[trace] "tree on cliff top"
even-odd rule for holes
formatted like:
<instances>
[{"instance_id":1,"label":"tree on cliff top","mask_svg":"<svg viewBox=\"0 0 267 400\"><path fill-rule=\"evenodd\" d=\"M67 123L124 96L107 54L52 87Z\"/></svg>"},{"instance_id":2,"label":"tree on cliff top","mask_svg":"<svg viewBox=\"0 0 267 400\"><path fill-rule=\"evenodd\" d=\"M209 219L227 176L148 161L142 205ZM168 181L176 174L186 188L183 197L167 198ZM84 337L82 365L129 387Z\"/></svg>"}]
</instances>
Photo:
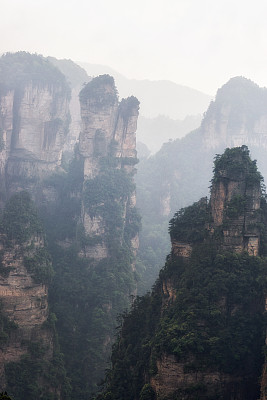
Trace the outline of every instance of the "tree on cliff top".
<instances>
[{"instance_id":1,"label":"tree on cliff top","mask_svg":"<svg viewBox=\"0 0 267 400\"><path fill-rule=\"evenodd\" d=\"M243 400L255 400L259 398L259 379L264 359L262 350L265 341L266 323L264 301L267 288L267 258L251 256L246 252L240 254L220 249L216 236L211 233L209 239L202 233L205 224L210 222L206 202L200 201L176 214L171 222L170 231L172 235L191 240L193 251L189 258L185 259L174 254L169 255L151 294L136 299L129 313L124 314L122 323L112 355L112 369L108 372L105 391L96 398L100 400L132 400L143 397L153 399L154 393L150 386L158 375L158 382L162 382L158 366L163 363L166 356L181 368L186 377L183 384L177 386L176 390L172 395L167 387L168 396L161 393L160 398L175 400L182 398L187 400L200 399L230 399L229 393L234 390ZM243 176L250 172L255 174L255 179L260 179L256 166L249 158L248 150L243 148L228 149L221 157L221 162L227 155L228 163L234 162L240 158L244 170ZM194 382L194 377L214 373L224 377L226 373L230 384L222 385L213 381ZM259 211L264 214L265 207ZM196 241L194 235L198 233ZM217 168L219 160L217 156Z\"/></svg>"},{"instance_id":2,"label":"tree on cliff top","mask_svg":"<svg viewBox=\"0 0 267 400\"><path fill-rule=\"evenodd\" d=\"M1 392L0 395L0 400L12 400L11 397L8 396L7 392Z\"/></svg>"},{"instance_id":3,"label":"tree on cliff top","mask_svg":"<svg viewBox=\"0 0 267 400\"><path fill-rule=\"evenodd\" d=\"M81 102L85 102L88 100L93 101L96 105L101 106L111 106L115 105L118 101L118 94L113 77L107 74L105 74L94 78L88 83L84 87L80 92L79 96Z\"/></svg>"},{"instance_id":4,"label":"tree on cliff top","mask_svg":"<svg viewBox=\"0 0 267 400\"><path fill-rule=\"evenodd\" d=\"M70 96L70 90L65 77L48 59L40 55L32 54L23 51L15 53L5 53L0 59L0 94L7 92L7 90L19 88L31 83L34 85L44 85L60 87L63 90Z\"/></svg>"}]
</instances>

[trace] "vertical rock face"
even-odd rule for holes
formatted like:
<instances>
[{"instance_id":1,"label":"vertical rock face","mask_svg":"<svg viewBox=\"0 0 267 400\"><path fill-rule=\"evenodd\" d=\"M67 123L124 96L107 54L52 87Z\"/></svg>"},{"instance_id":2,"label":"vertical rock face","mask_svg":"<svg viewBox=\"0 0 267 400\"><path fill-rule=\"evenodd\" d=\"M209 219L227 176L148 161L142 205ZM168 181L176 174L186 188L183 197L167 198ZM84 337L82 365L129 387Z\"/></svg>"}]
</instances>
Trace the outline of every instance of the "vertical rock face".
<instances>
[{"instance_id":1,"label":"vertical rock face","mask_svg":"<svg viewBox=\"0 0 267 400\"><path fill-rule=\"evenodd\" d=\"M54 281L55 285L51 296L58 318L58 329L61 348L66 358L66 368L70 377L74 397L89 398L93 391L97 390L96 385L103 377L112 346L117 317L129 304L131 295L134 295L136 288L135 257L138 246L138 234L140 219L135 206L135 186L133 180L136 162L135 135L139 103L134 97L119 102L113 78L105 75L94 79L85 86L80 93L82 128L78 144L68 180L65 184L61 202L57 204L59 217L54 215L60 224L66 220L68 232L62 228L60 233L61 238L56 242L61 248L55 257L58 268ZM68 315L70 323L66 324L65 311ZM53 235L54 228L52 219L51 230ZM62 209L66 199L66 211ZM74 345L69 349L70 341Z\"/></svg>"},{"instance_id":2,"label":"vertical rock face","mask_svg":"<svg viewBox=\"0 0 267 400\"><path fill-rule=\"evenodd\" d=\"M249 80L242 77L236 77L229 80L222 88L218 90L215 102L211 103L204 118L201 127L201 131L205 149L217 149L246 145L250 147L260 147L267 148L267 114L266 110L267 98L267 92L266 88L259 88L256 84Z\"/></svg>"},{"instance_id":3,"label":"vertical rock face","mask_svg":"<svg viewBox=\"0 0 267 400\"><path fill-rule=\"evenodd\" d=\"M13 127L13 112L14 94L14 90L9 90L0 96L0 129L1 139L0 144L1 142L0 151L0 178L1 192L3 193L5 190L5 169L9 155L11 146L11 142Z\"/></svg>"},{"instance_id":4,"label":"vertical rock face","mask_svg":"<svg viewBox=\"0 0 267 400\"><path fill-rule=\"evenodd\" d=\"M103 75L92 80L80 93L82 128L79 140L79 151L84 160L84 177L88 179L94 178L99 172L101 158L106 156L118 158L120 168L123 167L129 172L133 171L133 167L128 167L129 164L135 165L136 157L136 134L139 103L137 99L132 97L123 100L119 103L116 89L113 78L108 75Z\"/></svg>"},{"instance_id":5,"label":"vertical rock face","mask_svg":"<svg viewBox=\"0 0 267 400\"><path fill-rule=\"evenodd\" d=\"M86 85L80 94L81 116L82 126L78 145L75 151L75 158L64 171L60 164L69 122L69 88L59 71L52 68L47 60L24 53L0 58L0 172L2 196L2 203L11 198L13 193L23 197L23 190L29 191L40 208L46 224L48 241L55 268L55 277L49 293L50 309L58 315L58 337L74 393L83 398L88 398L103 374L112 344L117 315L129 304L129 296L136 292L135 258L139 243L138 232L140 221L136 208L135 187L133 181L136 161L135 136L138 115L139 101L133 97L119 101L113 78L106 76L96 78ZM46 375L55 375L59 378L56 385L61 386L64 369L62 362L57 373L52 369L61 359L52 358L54 348L53 333L47 301L47 281L43 273L51 264L43 260L45 252L43 237L34 232L24 240L13 238L13 224L9 224L0 238L2 261L0 268L0 295L7 326L16 325L8 338L1 355L3 362L2 381L9 389L13 384L14 395L20 392L21 371L42 360L32 356L31 343L39 347L45 363L37 372L38 379L30 372L41 388L47 387L55 392L55 398L61 398L61 389L46 380ZM75 120L71 137L75 139L79 125L77 104L73 101ZM18 211L16 207L11 213L16 229L16 218L25 216L24 210ZM24 72L21 76L10 67L17 63ZM2 81L1 75L8 77L6 86ZM66 313L72 316L66 326ZM71 138L66 145L67 151L71 146ZM74 344L69 351L69 341ZM20 210L20 202L16 206Z\"/></svg>"},{"instance_id":6,"label":"vertical rock face","mask_svg":"<svg viewBox=\"0 0 267 400\"><path fill-rule=\"evenodd\" d=\"M40 223L37 216L34 206L26 192L22 192L10 198L5 208L2 218L0 241L0 252L1 256L0 277L1 325L2 332L0 358L0 383L2 388L7 387L11 392L16 385L14 378L10 372L15 365L19 365L23 357L29 357L30 346L41 346L44 350L42 354L43 359L48 363L52 360L54 349L54 334L47 322L48 318L48 310L47 285L51 278L52 270L51 262L46 249ZM21 379L18 367L17 374L17 380ZM25 374L30 373L25 364ZM40 368L40 376L46 372ZM49 389L50 384L46 381Z\"/></svg>"},{"instance_id":7,"label":"vertical rock face","mask_svg":"<svg viewBox=\"0 0 267 400\"><path fill-rule=\"evenodd\" d=\"M6 166L6 180L8 191L12 193L16 190L14 186L22 179L37 179L48 175L60 166L63 147L68 126L68 98L62 94L61 88L52 87L39 87L31 84L26 86L21 94L21 99L17 99L17 104L13 102L11 110L13 117L11 129L8 133L7 129L3 134L6 136L5 151L7 155ZM18 182L11 183L16 177Z\"/></svg>"},{"instance_id":8,"label":"vertical rock face","mask_svg":"<svg viewBox=\"0 0 267 400\"><path fill-rule=\"evenodd\" d=\"M71 119L69 130L69 134L65 143L64 147L64 151L73 152L74 146L78 141L81 130L80 104L79 99L79 93L83 85L91 80L84 69L69 59L57 59L52 57L48 57L48 60L62 72L65 76L72 90L71 93L70 109Z\"/></svg>"},{"instance_id":9,"label":"vertical rock face","mask_svg":"<svg viewBox=\"0 0 267 400\"><path fill-rule=\"evenodd\" d=\"M20 123L16 133L13 132L9 154L6 165L6 183L8 194L14 193L20 187L25 189L25 180L29 181L42 179L55 171L60 166L63 146L66 133L66 126L68 111L68 102L66 98L62 98L57 92L47 88L39 88L30 86L26 88L18 112L14 117L20 121ZM34 191L29 182L29 186L27 189L34 193ZM54 116L52 110L53 106L55 110ZM58 95L58 101L55 100Z\"/></svg>"},{"instance_id":10,"label":"vertical rock face","mask_svg":"<svg viewBox=\"0 0 267 400\"><path fill-rule=\"evenodd\" d=\"M104 74L103 76L96 78L86 85L80 94L82 128L79 140L79 150L80 154L84 159L84 176L88 179L94 178L99 173L99 157L110 155L110 148L111 140L114 139L114 130L116 125L118 113L118 99L113 78Z\"/></svg>"},{"instance_id":11,"label":"vertical rock face","mask_svg":"<svg viewBox=\"0 0 267 400\"><path fill-rule=\"evenodd\" d=\"M46 285L39 283L35 283L31 275L27 270L24 264L25 257L29 256L29 251L23 250L20 244L13 244L11 249L6 247L6 238L2 236L1 240L2 264L2 274L0 278L0 298L2 305L2 311L10 321L14 322L14 329L5 345L1 348L0 359L1 370L0 375L0 382L2 389L7 383L4 368L7 363L20 361L21 356L28 354L27 343L34 342L40 342L47 348L45 356L47 359L51 359L53 354L53 335L44 325L48 317L48 308L47 289ZM42 249L44 245L41 239L32 237L34 245L34 250Z\"/></svg>"},{"instance_id":12,"label":"vertical rock face","mask_svg":"<svg viewBox=\"0 0 267 400\"><path fill-rule=\"evenodd\" d=\"M217 155L215 160L214 175L212 181L210 201L208 205L206 197L202 199L194 205L198 211L194 210L198 219L198 213L202 212L203 215L199 221L203 228L203 221L210 214L210 221L205 223L205 229L209 236L207 237L217 237L220 248L227 251L232 251L239 253L246 251L251 255L259 255L261 212L260 210L262 197L261 186L263 178L257 170L255 162L250 160L248 148L245 145L240 148L227 149L223 155ZM198 237L196 226L187 225L188 236L186 237L177 232L171 236L172 246L172 251L174 255L189 258L191 254L194 241ZM185 217L187 212L185 208ZM198 225L197 219L195 225Z\"/></svg>"},{"instance_id":13,"label":"vertical rock face","mask_svg":"<svg viewBox=\"0 0 267 400\"><path fill-rule=\"evenodd\" d=\"M249 159L247 147L243 146L241 151L235 148L226 150L223 156L217 156L215 163L214 175L211 193L211 211L213 222L213 231L220 229L223 236L223 249L233 251L239 253L246 251L251 255L259 255L260 228L259 230L261 219L260 211L261 195L261 184L262 178L256 169L256 165Z\"/></svg>"},{"instance_id":14,"label":"vertical rock face","mask_svg":"<svg viewBox=\"0 0 267 400\"><path fill-rule=\"evenodd\" d=\"M227 149L223 155L217 155L214 164L214 176L212 182L210 202L204 199L176 214L179 220L179 226L175 226L175 217L171 222L172 255L183 259L189 263L194 247L204 240L208 243L215 243L220 252L233 252L239 254L246 252L252 256L258 256L260 252L260 227L263 220L261 205L261 183L263 179L257 169L255 162L251 161L247 147L243 146L239 148ZM242 378L208 368L194 373L186 371L185 363L177 360L174 356L165 354L157 362L157 373L150 381L151 385L160 400L165 396L171 396L175 393L181 393L189 387L206 385L206 395L211 397L220 394L222 399L234 399L255 398L255 394L245 393L242 387ZM172 303L176 293L173 281L169 278L162 281L162 291L165 295L163 307ZM266 365L263 371L262 386L266 387ZM194 398L184 394L183 400ZM193 219L192 227L190 223L190 214ZM193 363L193 359L188 358L187 362ZM168 284L169 290L165 291Z\"/></svg>"},{"instance_id":15,"label":"vertical rock face","mask_svg":"<svg viewBox=\"0 0 267 400\"><path fill-rule=\"evenodd\" d=\"M63 75L46 60L41 57L24 53L17 53L4 55L0 60L0 132L1 136L0 157L1 162L0 169L2 186L1 190L9 195L17 191L22 181L31 181L35 179L41 179L57 169L61 162L62 151L68 130L69 120L69 109L70 91Z\"/></svg>"},{"instance_id":16,"label":"vertical rock face","mask_svg":"<svg viewBox=\"0 0 267 400\"><path fill-rule=\"evenodd\" d=\"M179 399L183 400L204 399L237 400L257 400L260 395L259 379L263 362L262 347L264 343L265 324L263 320L266 271L266 260L262 255L266 254L266 229L264 223L266 216L266 202L261 196L261 186L262 178L254 162L250 160L248 148L243 146L239 148L227 149L223 155L216 157L210 202L205 197L196 203L177 212L170 222L169 230L173 247L172 252L168 257L151 294L138 299L125 319L112 355L113 367L107 379L107 388L99 400L120 398L139 399Z\"/></svg>"},{"instance_id":17,"label":"vertical rock face","mask_svg":"<svg viewBox=\"0 0 267 400\"><path fill-rule=\"evenodd\" d=\"M86 85L80 94L82 126L79 142L79 153L84 165L84 170L85 188L87 181L93 182L93 180L105 175L113 170L117 175L117 179L114 175L114 186L123 184L115 180L123 179L126 184L127 178L131 183L134 170L134 166L137 161L136 154L136 134L139 103L135 97L130 97L119 102L116 89L113 78L108 75L103 75L94 79ZM83 206L82 219L86 235L102 238L107 228L102 213L89 212L87 207ZM122 207L123 225L127 219L127 216L136 205L136 199L135 192L130 190L127 196L123 193L114 199L115 203ZM108 256L108 251L105 240L93 246L87 246L85 253L86 257L93 258L98 261ZM138 235L131 239L134 251L136 251L138 246ZM104 202L108 199L104 198L98 202L99 207ZM121 229L119 235L121 242L123 238L123 229Z\"/></svg>"},{"instance_id":18,"label":"vertical rock face","mask_svg":"<svg viewBox=\"0 0 267 400\"><path fill-rule=\"evenodd\" d=\"M262 221L261 202L261 186L262 178L254 162L250 160L248 150L245 145L240 148L227 149L224 154L216 157L209 205L204 198L190 208L185 209L181 214L177 213L180 226L175 227L174 220L171 221L172 256L181 258L190 263L190 257L195 246L202 241L217 243L218 249L222 252L227 251L241 254L245 251L252 256L258 256L260 252L260 226ZM184 389L195 386L202 385L207 387L206 395L214 396L219 393L222 399L238 399L249 398L254 395L244 393L242 387L242 378L210 369L210 368L194 373L186 371L184 362L178 362L175 356L164 354L157 363L157 374L149 381L159 399L181 392L181 396ZM169 277L162 282L162 290L165 295L163 306L172 303L177 291ZM201 229L206 232L203 237L195 235ZM266 379L264 367L262 384L263 386ZM194 221L191 228L189 219L190 214ZM231 394L233 386L236 386L236 393ZM180 398L191 399L190 395ZM182 228L183 237L180 232L178 228Z\"/></svg>"}]
</instances>

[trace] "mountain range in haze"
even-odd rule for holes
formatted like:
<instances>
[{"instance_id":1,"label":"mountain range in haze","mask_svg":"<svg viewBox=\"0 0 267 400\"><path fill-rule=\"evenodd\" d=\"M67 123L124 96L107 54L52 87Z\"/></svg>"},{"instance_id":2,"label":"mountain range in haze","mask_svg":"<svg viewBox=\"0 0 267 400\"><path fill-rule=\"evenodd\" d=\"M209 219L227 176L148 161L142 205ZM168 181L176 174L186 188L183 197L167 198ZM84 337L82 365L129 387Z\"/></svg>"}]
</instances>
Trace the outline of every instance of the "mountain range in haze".
<instances>
[{"instance_id":1,"label":"mountain range in haze","mask_svg":"<svg viewBox=\"0 0 267 400\"><path fill-rule=\"evenodd\" d=\"M96 64L84 63L77 63L85 69L89 76L96 76L102 74L109 74L113 76L116 82L117 87L121 97L128 97L131 93L138 98L140 102L140 114L152 119L160 115L165 115L173 119L184 119L186 116L191 115L203 114L207 108L212 98L212 96L201 92L195 89L175 83L171 81L164 80L154 81L146 79L142 80L133 79L129 79L111 68L110 67Z\"/></svg>"},{"instance_id":2,"label":"mountain range in haze","mask_svg":"<svg viewBox=\"0 0 267 400\"><path fill-rule=\"evenodd\" d=\"M205 112L212 98L211 96L189 87L165 80L160 81L129 79L108 66L86 63L77 63L85 69L89 76L96 76L102 74L110 74L115 78L117 89L122 97L127 97L132 94L138 98L140 102L140 118L138 123L137 140L143 143L153 152L158 151L163 143L171 139L181 138L186 134L200 125L203 113Z\"/></svg>"}]
</instances>

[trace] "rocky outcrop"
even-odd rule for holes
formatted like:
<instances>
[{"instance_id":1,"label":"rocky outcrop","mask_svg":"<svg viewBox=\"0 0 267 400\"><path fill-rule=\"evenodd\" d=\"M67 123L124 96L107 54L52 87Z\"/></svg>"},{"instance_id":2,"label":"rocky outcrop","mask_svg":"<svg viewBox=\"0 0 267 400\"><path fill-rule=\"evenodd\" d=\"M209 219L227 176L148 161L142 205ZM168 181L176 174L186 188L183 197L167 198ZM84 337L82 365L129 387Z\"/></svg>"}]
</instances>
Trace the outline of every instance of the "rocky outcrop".
<instances>
[{"instance_id":1,"label":"rocky outcrop","mask_svg":"<svg viewBox=\"0 0 267 400\"><path fill-rule=\"evenodd\" d=\"M186 258L189 258L192 252L192 245L188 243L183 243L174 239L172 241L172 251L174 255L174 256Z\"/></svg>"},{"instance_id":2,"label":"rocky outcrop","mask_svg":"<svg viewBox=\"0 0 267 400\"><path fill-rule=\"evenodd\" d=\"M200 128L205 149L219 149L227 147L234 147L241 146L245 144L251 148L255 147L267 148L267 114L266 110L267 98L267 92L266 88L260 88L253 82L243 77L236 77L229 80L222 88L218 90L215 101L211 103L205 115Z\"/></svg>"},{"instance_id":3,"label":"rocky outcrop","mask_svg":"<svg viewBox=\"0 0 267 400\"><path fill-rule=\"evenodd\" d=\"M92 180L104 174L103 166L103 162L107 164L113 160L108 168L109 170L113 169L125 171L130 181L133 179L131 175L134 173L134 166L137 162L136 143L136 134L139 105L138 100L134 97L123 99L119 103L117 92L113 78L108 75L102 75L94 79L86 85L80 93L82 128L79 140L79 155L83 161L85 185L87 180ZM107 228L103 217L99 214L95 215L91 215L87 208L83 205L82 220L86 236L103 237ZM83 254L88 258L93 258L98 261L108 256L108 250L107 245L103 239L101 244L87 246ZM125 225L127 212L135 207L136 201L135 192L132 191L128 196L115 199L122 207L122 213ZM137 235L132 240L133 251L136 252L139 244ZM122 241L123 228L119 236ZM101 207L101 200L99 204Z\"/></svg>"},{"instance_id":4,"label":"rocky outcrop","mask_svg":"<svg viewBox=\"0 0 267 400\"><path fill-rule=\"evenodd\" d=\"M84 160L84 175L85 179L92 179L99 173L101 157L109 156L118 158L120 165L130 172L133 168L132 166L136 160L136 134L139 103L137 99L133 97L123 100L119 103L116 89L113 78L108 75L104 75L90 81L80 93L82 128L79 140L79 152Z\"/></svg>"},{"instance_id":5,"label":"rocky outcrop","mask_svg":"<svg viewBox=\"0 0 267 400\"><path fill-rule=\"evenodd\" d=\"M222 252L247 253L252 256L261 255L260 244L261 235L260 228L264 222L261 207L261 199L262 195L261 188L262 177L257 170L255 162L250 160L248 150L245 145L240 148L227 149L224 154L216 158L212 183L210 203L204 198L193 206L186 209L180 214L176 214L179 222L183 228L183 237L174 222L175 218L171 221L171 237L172 247L171 258L183 258L185 263L189 263L194 248L203 241L212 246L216 243L217 249ZM201 399L220 395L222 399L237 399L249 398L241 378L210 369L205 368L201 370L197 369L193 372L187 369L186 362L190 367L190 362L194 365L194 358L181 362L174 355L164 354L157 362L157 374L151 378L150 383L158 399L171 398L174 394L179 395L181 399L191 399L189 392L195 390ZM163 295L162 304L162 314L177 298L176 281L169 277L162 280L161 289ZM265 400L266 376L266 365L264 365L262 381L262 400ZM201 394L201 385L205 385L205 393ZM222 298L222 305L226 301ZM203 234L199 236L201 230Z\"/></svg>"},{"instance_id":6,"label":"rocky outcrop","mask_svg":"<svg viewBox=\"0 0 267 400\"><path fill-rule=\"evenodd\" d=\"M151 385L159 399L171 398L175 394L181 399L189 399L191 389L192 394L195 390L196 396L206 396L198 398L222 398L220 396L222 392L236 392L240 391L242 380L237 378L234 383L231 375L222 373L218 371L198 371L194 373L185 371L185 364L177 361L176 357L169 355L164 355L161 360L157 362L157 368L158 372L156 376L151 379ZM237 400L243 400L243 394L241 393L233 398ZM201 392L204 384L206 388L203 394Z\"/></svg>"},{"instance_id":7,"label":"rocky outcrop","mask_svg":"<svg viewBox=\"0 0 267 400\"><path fill-rule=\"evenodd\" d=\"M46 350L44 356L45 360L51 360L53 355L54 340L52 331L45 326L48 318L48 293L46 284L36 282L32 274L27 269L25 265L25 258L32 257L35 252L44 248L44 243L42 238L38 237L32 237L28 243L20 244L14 241L7 246L7 236L1 235L0 240L1 262L0 287L0 299L2 306L1 311L14 325L10 332L9 336L4 345L1 345L0 358L0 384L3 389L6 385L5 366L11 362L19 362L22 356L28 354L28 344L36 342L42 344Z\"/></svg>"},{"instance_id":8,"label":"rocky outcrop","mask_svg":"<svg viewBox=\"0 0 267 400\"><path fill-rule=\"evenodd\" d=\"M247 147L245 145L240 149L228 149L223 156L217 158L215 162L215 173L211 193L211 212L213 221L212 225L212 233L220 228L223 236L223 249L240 253L245 250L251 255L259 255L260 229L261 216L260 214L261 192L261 176L256 170L255 164L248 159L248 154Z\"/></svg>"},{"instance_id":9,"label":"rocky outcrop","mask_svg":"<svg viewBox=\"0 0 267 400\"><path fill-rule=\"evenodd\" d=\"M251 161L249 157L249 151L245 145L240 148L227 149L222 156L217 156L215 160L214 176L212 180L210 203L207 203L207 198L201 199L195 206L196 219L198 217L197 213L203 212L202 219L202 227L200 218L200 225L198 228L191 226L185 218L184 224L188 231L187 237L179 234L175 227L171 234L172 250L172 254L187 259L191 256L194 241L201 239L202 240L216 240L220 249L227 251L232 251L239 253L246 251L251 255L259 255L260 233L260 228L262 220L262 216L260 210L262 193L261 189L262 179L261 175L257 170L255 162ZM207 213L206 218L210 220L203 225L203 219ZM203 230L204 235L199 236L199 230Z\"/></svg>"},{"instance_id":10,"label":"rocky outcrop","mask_svg":"<svg viewBox=\"0 0 267 400\"><path fill-rule=\"evenodd\" d=\"M155 225L165 216L170 218L177 210L190 204L207 195L210 183L213 159L216 154L220 154L227 148L245 145L250 149L253 159L256 159L260 170L266 180L267 174L266 152L267 144L267 88L261 88L251 81L243 77L236 77L231 79L219 89L215 98L204 115L200 127L179 140L164 144L158 153L141 162L138 168L137 183L139 187L137 202L143 215L155 221ZM168 202L164 201L168 194L168 184L170 188L170 198Z\"/></svg>"},{"instance_id":11,"label":"rocky outcrop","mask_svg":"<svg viewBox=\"0 0 267 400\"><path fill-rule=\"evenodd\" d=\"M7 197L21 188L26 189L25 182L32 193L36 193L36 183L60 167L63 147L68 131L70 119L69 112L70 90L64 76L47 61L43 57L21 52L13 54L7 54L0 59L1 78L0 83L0 160L1 194L7 192Z\"/></svg>"},{"instance_id":12,"label":"rocky outcrop","mask_svg":"<svg viewBox=\"0 0 267 400\"><path fill-rule=\"evenodd\" d=\"M8 194L15 193L17 184L21 185L22 180L37 180L49 175L60 166L62 154L62 150L68 127L68 104L69 100L67 95L62 94L62 89L54 87L41 87L30 84L24 88L20 99L13 99L13 103L9 102L10 110L4 109L3 114L12 115L12 120L9 120L8 125L4 124L5 128L3 132L3 143L5 158L5 176Z\"/></svg>"},{"instance_id":13,"label":"rocky outcrop","mask_svg":"<svg viewBox=\"0 0 267 400\"><path fill-rule=\"evenodd\" d=\"M1 330L0 363L0 386L15 393L19 390L21 373L30 376L36 372L36 383L42 391L46 385L48 391L53 390L54 384L50 382L46 375L54 354L55 346L54 327L49 323L48 286L53 274L52 263L45 244L43 230L34 205L28 193L24 191L12 196L6 204L1 216L0 247L0 326ZM31 371L32 366L38 361L40 367L38 371ZM28 383L24 383L26 388Z\"/></svg>"},{"instance_id":14,"label":"rocky outcrop","mask_svg":"<svg viewBox=\"0 0 267 400\"><path fill-rule=\"evenodd\" d=\"M79 139L79 135L81 131L81 117L80 110L79 93L82 88L85 84L91 80L84 69L69 59L57 59L53 57L46 58L65 75L66 79L71 88L71 98L69 107L70 111L71 118L69 130L69 133L64 144L64 151L72 153L75 145Z\"/></svg>"}]
</instances>

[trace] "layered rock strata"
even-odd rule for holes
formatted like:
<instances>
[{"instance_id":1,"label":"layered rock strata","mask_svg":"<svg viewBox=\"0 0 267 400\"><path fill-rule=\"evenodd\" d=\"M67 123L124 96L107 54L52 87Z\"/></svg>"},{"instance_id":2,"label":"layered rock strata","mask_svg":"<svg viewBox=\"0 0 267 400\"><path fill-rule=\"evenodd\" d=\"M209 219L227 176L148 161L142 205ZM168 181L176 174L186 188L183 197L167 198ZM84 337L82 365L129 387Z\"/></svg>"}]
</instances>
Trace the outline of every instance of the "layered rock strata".
<instances>
[{"instance_id":1,"label":"layered rock strata","mask_svg":"<svg viewBox=\"0 0 267 400\"><path fill-rule=\"evenodd\" d=\"M53 354L54 340L52 331L45 326L48 318L48 289L46 285L42 283L36 283L31 273L26 269L25 262L25 257L32 257L35 252L44 248L44 243L42 238L37 236L32 238L29 242L22 244L13 241L11 246L6 245L7 240L6 235L0 235L0 242L1 260L0 291L1 311L8 319L14 323L14 327L11 331L9 337L3 346L1 344L0 359L0 384L3 389L6 385L5 367L7 363L15 362L19 362L22 356L28 354L28 347L29 343L40 343L45 349L44 359L51 360Z\"/></svg>"},{"instance_id":2,"label":"layered rock strata","mask_svg":"<svg viewBox=\"0 0 267 400\"><path fill-rule=\"evenodd\" d=\"M255 165L249 158L249 153L246 145L239 148L227 149L223 156L217 156L215 162L214 175L212 183L210 201L204 198L194 205L198 210L202 210L202 229L198 222L199 214L195 214L195 220L191 229L190 225L184 226L185 237L181 237L179 231L174 228L171 234L172 250L172 257L182 258L189 263L192 252L196 245L204 240L214 246L220 251L239 253L246 252L252 256L260 255L261 227L264 222L261 207L261 200L262 196L261 187L262 178ZM205 385L207 389L207 396L215 396L219 393L226 393L222 399L244 399L248 395L242 391L242 378L211 369L197 370L193 373L186 371L184 362L179 362L175 356L166 354L157 361L157 374L151 378L150 383L155 392L158 399L171 398L176 393L185 393L190 388ZM176 297L175 283L170 278L163 280L161 289L163 294L162 311L171 305ZM266 398L266 364L263 369L262 386L262 400ZM200 239L196 239L195 233L203 230L203 235ZM180 397L184 399L192 399L188 393L188 397ZM233 387L237 390L236 394L232 393ZM186 209L182 215L186 216Z\"/></svg>"},{"instance_id":3,"label":"layered rock strata","mask_svg":"<svg viewBox=\"0 0 267 400\"><path fill-rule=\"evenodd\" d=\"M70 90L65 78L55 67L42 57L25 53L17 53L3 56L0 60L0 172L2 200L5 193L9 196L20 188L29 189L32 193L36 193L36 183L41 181L60 167L63 147L68 131L70 119L69 107L70 95Z\"/></svg>"},{"instance_id":4,"label":"layered rock strata","mask_svg":"<svg viewBox=\"0 0 267 400\"><path fill-rule=\"evenodd\" d=\"M30 181L37 180L49 175L60 166L62 154L62 150L68 127L68 96L62 94L61 88L52 87L39 87L31 84L24 88L20 99L14 98L7 103L3 104L1 113L2 117L3 141L3 152L2 175L5 175L6 184L8 193L15 192L17 185L26 180ZM10 116L12 115L12 119L3 117L3 115Z\"/></svg>"},{"instance_id":5,"label":"layered rock strata","mask_svg":"<svg viewBox=\"0 0 267 400\"><path fill-rule=\"evenodd\" d=\"M114 79L108 75L103 75L90 81L80 93L82 128L79 140L79 154L83 162L84 168L83 170L85 183L103 174L103 160L113 159L114 164L109 167L114 169L125 171L131 181L135 171L134 166L137 162L136 141L136 134L139 104L138 100L134 97L123 99L119 102L116 88L114 83ZM82 220L86 235L97 237L103 237L106 227L103 218L100 214L92 215L83 205ZM102 239L101 243L92 246L87 246L83 255L98 261L108 256L108 251L106 243ZM134 191L128 197L117 199L117 202L122 205L125 225L127 210L133 209L136 204L136 196ZM133 251L136 253L138 246L138 234L132 240Z\"/></svg>"}]
</instances>

